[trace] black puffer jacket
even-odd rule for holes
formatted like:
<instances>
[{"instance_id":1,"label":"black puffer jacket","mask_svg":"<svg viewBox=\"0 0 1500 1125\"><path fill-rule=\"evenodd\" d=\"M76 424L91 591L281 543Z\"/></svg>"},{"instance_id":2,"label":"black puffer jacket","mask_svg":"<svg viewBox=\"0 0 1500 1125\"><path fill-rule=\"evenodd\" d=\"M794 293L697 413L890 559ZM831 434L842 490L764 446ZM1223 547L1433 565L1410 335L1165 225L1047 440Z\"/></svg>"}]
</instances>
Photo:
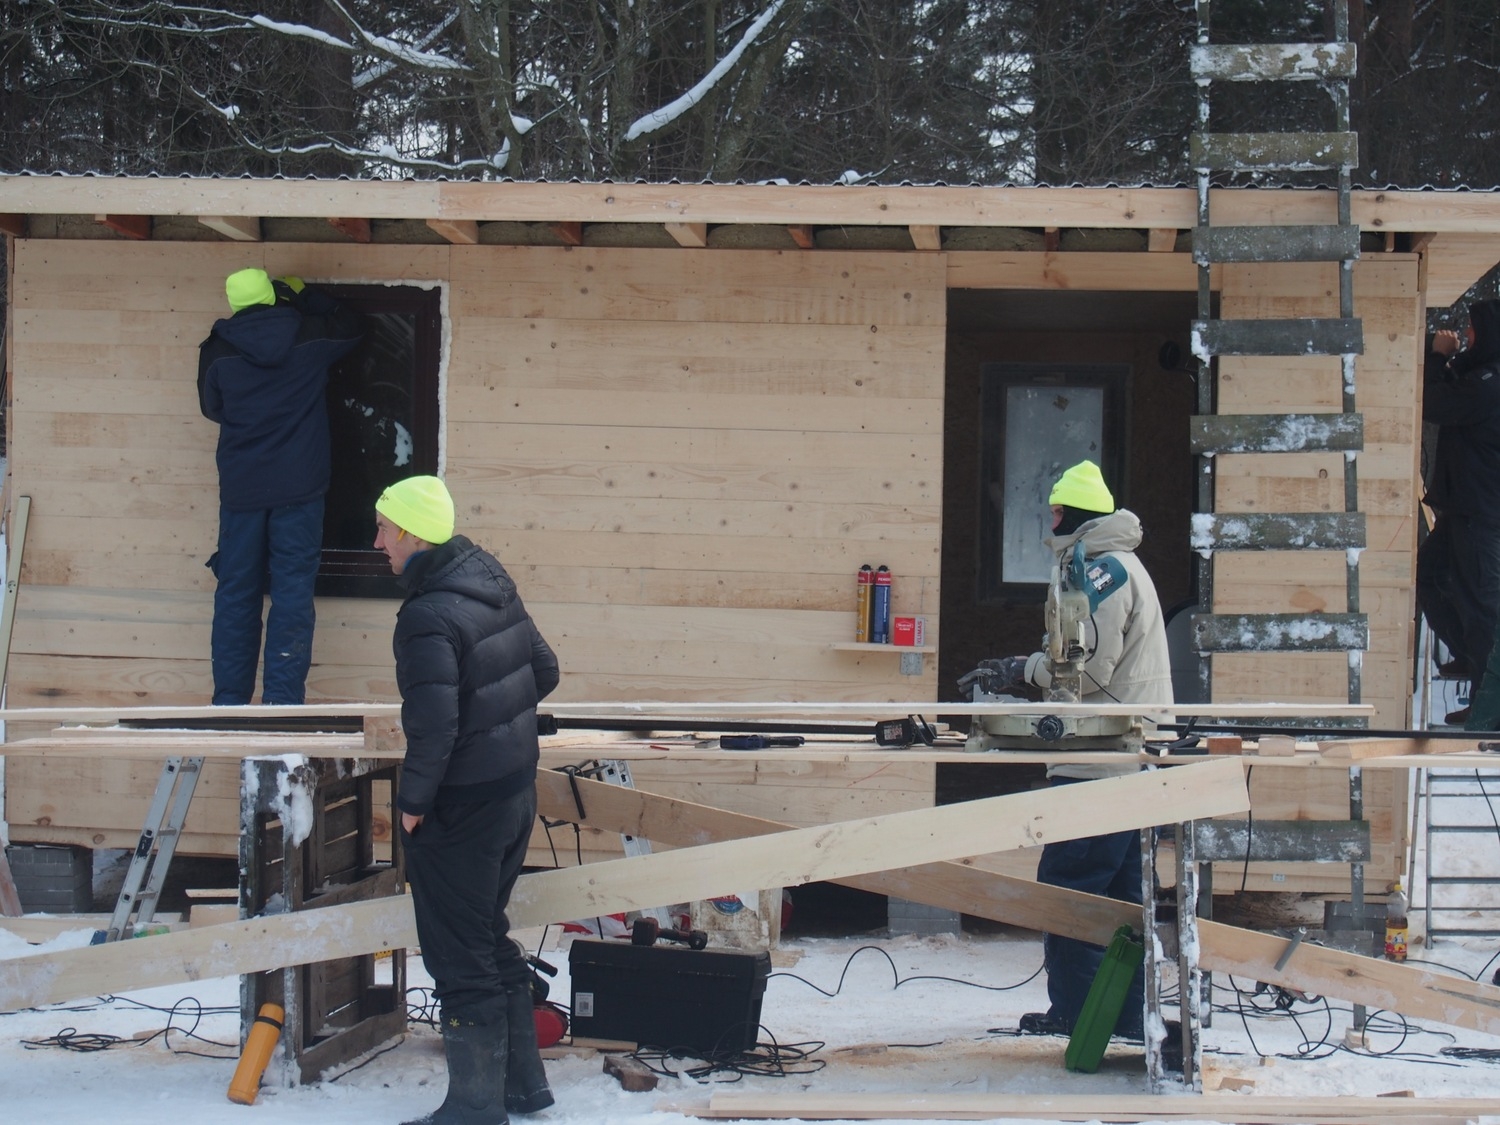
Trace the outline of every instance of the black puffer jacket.
<instances>
[{"instance_id":1,"label":"black puffer jacket","mask_svg":"<svg viewBox=\"0 0 1500 1125\"><path fill-rule=\"evenodd\" d=\"M1478 302L1470 308L1470 320L1476 337L1472 347L1450 360L1429 351L1426 370L1423 403L1423 421L1439 425L1437 448L1425 499L1439 513L1470 516L1500 522L1500 300Z\"/></svg>"},{"instance_id":2,"label":"black puffer jacket","mask_svg":"<svg viewBox=\"0 0 1500 1125\"><path fill-rule=\"evenodd\" d=\"M536 705L556 687L560 679L557 659L528 614L510 576L496 559L460 535L444 544L412 557L402 578L409 592L398 614L393 643L407 746L397 802L401 811L422 816L437 803L499 799L520 792L534 780L539 755L536 716Z\"/></svg>"},{"instance_id":3,"label":"black puffer jacket","mask_svg":"<svg viewBox=\"0 0 1500 1125\"><path fill-rule=\"evenodd\" d=\"M256 305L215 323L211 334L200 346L198 389L202 414L221 425L217 451L221 503L231 511L246 511L304 503L326 493L330 478L329 428L325 401L328 367L356 347L363 333L359 315L342 309L329 297L309 287L295 298L296 304Z\"/></svg>"}]
</instances>

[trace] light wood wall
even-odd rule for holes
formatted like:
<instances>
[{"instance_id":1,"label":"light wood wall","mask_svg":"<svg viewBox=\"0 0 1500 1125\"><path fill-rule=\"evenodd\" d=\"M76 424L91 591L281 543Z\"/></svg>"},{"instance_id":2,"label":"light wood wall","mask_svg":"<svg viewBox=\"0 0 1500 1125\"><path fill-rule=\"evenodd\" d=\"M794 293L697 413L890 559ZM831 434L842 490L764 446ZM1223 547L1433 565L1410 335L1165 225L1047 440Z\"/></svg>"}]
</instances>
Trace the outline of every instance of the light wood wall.
<instances>
[{"instance_id":1,"label":"light wood wall","mask_svg":"<svg viewBox=\"0 0 1500 1125\"><path fill-rule=\"evenodd\" d=\"M831 644L853 640L853 574L862 562L892 566L897 612L927 612L935 635L939 566L945 299L943 262L936 256L490 247L142 244L19 240L9 494L33 497L10 675L10 703L203 702L210 694L208 639L213 583L203 564L214 548L217 516L214 425L198 414L195 349L223 308L222 277L245 264L327 281L443 283L448 333L443 397L445 466L463 531L503 559L564 665L560 699L902 699L934 697L935 659L917 677L901 676L894 654L834 651ZM321 599L309 695L321 698L394 698L389 639L395 602Z\"/></svg>"},{"instance_id":2,"label":"light wood wall","mask_svg":"<svg viewBox=\"0 0 1500 1125\"><path fill-rule=\"evenodd\" d=\"M1365 421L1365 446L1357 461L1359 504L1367 519L1367 547L1360 557L1360 608L1370 619L1371 647L1363 659L1363 700L1376 705L1373 727L1405 729L1409 724L1415 613L1414 588L1420 413L1420 370L1425 337L1425 302L1416 255L1386 254L1361 259L1354 272L1355 315L1363 319L1365 353L1356 361L1356 404ZM1220 613L1344 612L1347 606L1344 552L1225 552L1215 558L1214 612ZM1216 509L1221 512L1334 512L1344 510L1343 454L1223 455L1216 460ZM1338 357L1222 358L1218 386L1220 414L1340 411L1342 381ZM1347 696L1347 660L1341 652L1310 654L1233 654L1214 657L1214 702L1271 699L1292 702L1342 702ZM1337 264L1224 266L1221 311L1225 318L1338 316Z\"/></svg>"}]
</instances>

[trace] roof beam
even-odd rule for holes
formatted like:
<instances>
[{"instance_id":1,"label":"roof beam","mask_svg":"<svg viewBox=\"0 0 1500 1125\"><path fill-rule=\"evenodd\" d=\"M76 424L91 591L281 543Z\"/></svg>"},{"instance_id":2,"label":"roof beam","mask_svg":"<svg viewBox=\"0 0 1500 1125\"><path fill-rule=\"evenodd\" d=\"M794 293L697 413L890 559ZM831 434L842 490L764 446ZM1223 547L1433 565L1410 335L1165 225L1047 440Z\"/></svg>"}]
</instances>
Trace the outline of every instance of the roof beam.
<instances>
[{"instance_id":1,"label":"roof beam","mask_svg":"<svg viewBox=\"0 0 1500 1125\"><path fill-rule=\"evenodd\" d=\"M664 225L667 232L679 245L688 248L707 248L708 223L698 222L669 222Z\"/></svg>"},{"instance_id":2,"label":"roof beam","mask_svg":"<svg viewBox=\"0 0 1500 1125\"><path fill-rule=\"evenodd\" d=\"M450 243L472 245L479 243L478 221L474 220L429 219L425 220L427 226Z\"/></svg>"},{"instance_id":3,"label":"roof beam","mask_svg":"<svg viewBox=\"0 0 1500 1125\"><path fill-rule=\"evenodd\" d=\"M1170 252L1175 249L1178 232L1176 228L1150 228L1148 232L1148 251L1156 253Z\"/></svg>"},{"instance_id":4,"label":"roof beam","mask_svg":"<svg viewBox=\"0 0 1500 1125\"><path fill-rule=\"evenodd\" d=\"M921 251L936 251L941 250L941 229L939 225L925 224L911 224L908 228L914 249Z\"/></svg>"},{"instance_id":5,"label":"roof beam","mask_svg":"<svg viewBox=\"0 0 1500 1125\"><path fill-rule=\"evenodd\" d=\"M814 228L807 224L789 224L787 228L788 233L796 245L802 249L816 249L816 242Z\"/></svg>"},{"instance_id":6,"label":"roof beam","mask_svg":"<svg viewBox=\"0 0 1500 1125\"><path fill-rule=\"evenodd\" d=\"M564 245L577 247L583 245L582 221L554 221L547 224L548 228Z\"/></svg>"},{"instance_id":7,"label":"roof beam","mask_svg":"<svg viewBox=\"0 0 1500 1125\"><path fill-rule=\"evenodd\" d=\"M23 214L0 213L0 232L19 238L26 237L27 231L27 216Z\"/></svg>"},{"instance_id":8,"label":"roof beam","mask_svg":"<svg viewBox=\"0 0 1500 1125\"><path fill-rule=\"evenodd\" d=\"M125 237L137 240L147 240L151 239L152 221L150 214L95 214L95 222Z\"/></svg>"},{"instance_id":9,"label":"roof beam","mask_svg":"<svg viewBox=\"0 0 1500 1125\"><path fill-rule=\"evenodd\" d=\"M355 218L329 217L327 221L336 230L343 234L352 241L360 243L370 243L372 239L371 220L367 218Z\"/></svg>"},{"instance_id":10,"label":"roof beam","mask_svg":"<svg viewBox=\"0 0 1500 1125\"><path fill-rule=\"evenodd\" d=\"M233 241L258 242L262 240L261 226L259 217L245 216L199 216L199 223Z\"/></svg>"}]
</instances>

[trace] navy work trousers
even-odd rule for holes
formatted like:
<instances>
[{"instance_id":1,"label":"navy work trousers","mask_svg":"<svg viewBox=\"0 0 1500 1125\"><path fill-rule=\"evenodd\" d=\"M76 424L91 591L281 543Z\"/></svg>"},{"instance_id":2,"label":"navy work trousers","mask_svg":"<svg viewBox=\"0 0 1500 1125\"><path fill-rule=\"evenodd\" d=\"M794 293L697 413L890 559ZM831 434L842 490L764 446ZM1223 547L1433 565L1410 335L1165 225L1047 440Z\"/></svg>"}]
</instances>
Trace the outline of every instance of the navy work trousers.
<instances>
[{"instance_id":1,"label":"navy work trousers","mask_svg":"<svg viewBox=\"0 0 1500 1125\"><path fill-rule=\"evenodd\" d=\"M322 546L324 500L320 497L302 504L240 512L220 508L218 550L213 564L217 582L211 640L214 693L212 702L217 705L238 705L252 703L257 666L260 661L263 601L268 592L272 603L266 617L262 702L269 704L304 704L305 682L310 666L315 621L314 587Z\"/></svg>"},{"instance_id":2,"label":"navy work trousers","mask_svg":"<svg viewBox=\"0 0 1500 1125\"><path fill-rule=\"evenodd\" d=\"M522 793L498 800L437 804L412 834L400 831L424 968L434 980L434 992L445 1018L487 1008L508 990L529 982L529 971L520 949L510 937L506 906L523 865L536 812L536 788L530 784Z\"/></svg>"},{"instance_id":3,"label":"navy work trousers","mask_svg":"<svg viewBox=\"0 0 1500 1125\"><path fill-rule=\"evenodd\" d=\"M1142 904L1142 874L1139 830L1132 830L1044 845L1036 876L1039 883L1076 890L1136 904ZM1051 1013L1066 1021L1069 1027L1076 1023L1105 954L1102 946L1048 933L1044 937L1044 960ZM1125 1038L1140 1039L1142 1034L1144 975L1138 970L1129 990L1115 1032ZM1051 785L1074 783L1080 779L1053 777Z\"/></svg>"}]
</instances>

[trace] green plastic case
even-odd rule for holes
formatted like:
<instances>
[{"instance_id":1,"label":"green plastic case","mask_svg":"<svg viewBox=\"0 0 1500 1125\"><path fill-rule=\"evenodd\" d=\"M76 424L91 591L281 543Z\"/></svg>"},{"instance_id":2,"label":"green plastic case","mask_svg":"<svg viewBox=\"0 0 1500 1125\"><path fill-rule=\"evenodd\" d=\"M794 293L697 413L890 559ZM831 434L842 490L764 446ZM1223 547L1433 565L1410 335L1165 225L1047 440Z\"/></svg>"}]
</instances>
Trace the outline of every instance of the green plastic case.
<instances>
[{"instance_id":1,"label":"green plastic case","mask_svg":"<svg viewBox=\"0 0 1500 1125\"><path fill-rule=\"evenodd\" d=\"M1075 1024L1065 1055L1065 1065L1068 1070L1089 1073L1097 1071L1122 1010L1135 973L1144 961L1144 947L1141 941L1133 937L1130 926L1121 926L1115 932L1093 981L1079 1017Z\"/></svg>"}]
</instances>

